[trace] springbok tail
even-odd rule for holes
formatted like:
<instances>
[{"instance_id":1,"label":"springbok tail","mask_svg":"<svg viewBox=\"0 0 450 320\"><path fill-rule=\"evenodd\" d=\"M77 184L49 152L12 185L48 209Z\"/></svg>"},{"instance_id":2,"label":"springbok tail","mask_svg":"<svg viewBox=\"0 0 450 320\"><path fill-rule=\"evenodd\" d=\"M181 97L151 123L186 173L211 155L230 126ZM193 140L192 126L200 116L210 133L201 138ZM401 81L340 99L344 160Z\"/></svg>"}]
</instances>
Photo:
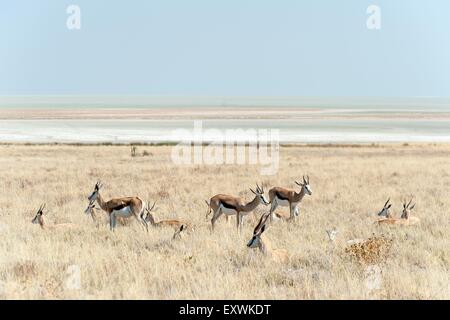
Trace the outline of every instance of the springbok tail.
<instances>
[{"instance_id":1,"label":"springbok tail","mask_svg":"<svg viewBox=\"0 0 450 320\"><path fill-rule=\"evenodd\" d=\"M212 211L210 201L209 204L207 200L205 200L205 204L206 203L208 207L208 211L206 215L206 219L208 219L209 216Z\"/></svg>"}]
</instances>

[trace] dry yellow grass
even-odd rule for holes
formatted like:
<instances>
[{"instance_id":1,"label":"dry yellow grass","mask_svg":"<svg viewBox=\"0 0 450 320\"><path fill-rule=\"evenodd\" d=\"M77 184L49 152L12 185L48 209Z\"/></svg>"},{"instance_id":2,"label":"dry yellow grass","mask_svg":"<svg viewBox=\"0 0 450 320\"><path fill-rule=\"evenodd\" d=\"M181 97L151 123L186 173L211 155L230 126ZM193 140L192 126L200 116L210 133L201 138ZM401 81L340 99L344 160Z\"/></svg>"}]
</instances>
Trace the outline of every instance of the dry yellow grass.
<instances>
[{"instance_id":1,"label":"dry yellow grass","mask_svg":"<svg viewBox=\"0 0 450 320\"><path fill-rule=\"evenodd\" d=\"M260 176L258 166L174 166L170 160L170 147L138 147L138 153L147 150L151 156L131 158L129 146L34 146L2 145L0 149L0 299L76 298L151 299L367 299L373 298L450 299L450 145L396 145L352 147L281 147L280 168L277 176ZM266 260L257 251L246 248L256 222L251 215L244 219L243 234L237 235L234 218L227 224L224 218L220 219L213 235L205 218L207 209L204 200L217 193L228 193L250 199L252 195L249 190L257 181L262 183L266 190L275 185L294 187L294 180L307 173L310 177L313 195L303 200L300 216L295 224L281 222L270 225L265 234L275 248L286 248L291 258L286 265ZM136 223L118 227L112 234L107 226L96 228L90 217L82 213L87 205L87 197L98 178L104 182L103 196L107 198L119 196L137 195L147 200L158 200L156 219L180 218L195 224L195 232L180 239L172 242L173 229L151 228L148 234ZM346 240L357 238L369 238L374 234L392 239L392 245L386 258L380 265L382 271L380 287L368 287L363 267L345 254ZM394 215L400 215L402 199L414 195L417 204L413 214L421 218L421 224L412 227L380 226L374 224L376 211L391 197ZM47 220L54 222L70 222L82 225L81 229L47 232L30 222L42 202L47 202ZM82 287L76 288L68 284L79 267ZM334 244L329 241L325 230L334 227L340 232Z\"/></svg>"}]
</instances>

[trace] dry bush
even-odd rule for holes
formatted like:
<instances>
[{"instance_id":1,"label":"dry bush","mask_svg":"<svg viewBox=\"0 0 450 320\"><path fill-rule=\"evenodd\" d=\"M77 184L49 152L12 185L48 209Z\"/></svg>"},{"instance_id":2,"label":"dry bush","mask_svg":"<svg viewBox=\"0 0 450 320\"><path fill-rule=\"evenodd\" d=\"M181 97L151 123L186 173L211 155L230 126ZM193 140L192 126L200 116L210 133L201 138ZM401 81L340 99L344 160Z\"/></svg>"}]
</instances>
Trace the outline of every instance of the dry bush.
<instances>
[{"instance_id":1,"label":"dry bush","mask_svg":"<svg viewBox=\"0 0 450 320\"><path fill-rule=\"evenodd\" d=\"M385 262L392 246L393 241L392 239L388 239L383 236L373 236L360 243L356 243L349 246L345 249L345 253L358 262L362 265L374 265L379 264Z\"/></svg>"}]
</instances>

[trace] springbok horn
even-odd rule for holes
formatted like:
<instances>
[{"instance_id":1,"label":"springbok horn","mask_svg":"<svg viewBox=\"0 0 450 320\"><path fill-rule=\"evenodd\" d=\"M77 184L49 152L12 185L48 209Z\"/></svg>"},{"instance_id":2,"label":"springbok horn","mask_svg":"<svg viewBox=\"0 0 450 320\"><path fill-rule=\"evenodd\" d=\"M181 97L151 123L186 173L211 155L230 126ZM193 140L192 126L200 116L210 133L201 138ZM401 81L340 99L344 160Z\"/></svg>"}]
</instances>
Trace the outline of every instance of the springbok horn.
<instances>
[{"instance_id":1,"label":"springbok horn","mask_svg":"<svg viewBox=\"0 0 450 320\"><path fill-rule=\"evenodd\" d=\"M270 216L270 212L267 213L262 215L256 227L255 228L253 233L254 235L258 233L258 232L266 222L269 216Z\"/></svg>"},{"instance_id":2,"label":"springbok horn","mask_svg":"<svg viewBox=\"0 0 450 320\"><path fill-rule=\"evenodd\" d=\"M148 211L152 211L156 204L156 200L151 208L150 207L150 203L147 204L147 209Z\"/></svg>"},{"instance_id":3,"label":"springbok horn","mask_svg":"<svg viewBox=\"0 0 450 320\"><path fill-rule=\"evenodd\" d=\"M264 189L257 184L258 190L259 188L260 193L264 193Z\"/></svg>"},{"instance_id":4,"label":"springbok horn","mask_svg":"<svg viewBox=\"0 0 450 320\"><path fill-rule=\"evenodd\" d=\"M410 205L412 201L412 198L407 205L406 207L407 209Z\"/></svg>"}]
</instances>

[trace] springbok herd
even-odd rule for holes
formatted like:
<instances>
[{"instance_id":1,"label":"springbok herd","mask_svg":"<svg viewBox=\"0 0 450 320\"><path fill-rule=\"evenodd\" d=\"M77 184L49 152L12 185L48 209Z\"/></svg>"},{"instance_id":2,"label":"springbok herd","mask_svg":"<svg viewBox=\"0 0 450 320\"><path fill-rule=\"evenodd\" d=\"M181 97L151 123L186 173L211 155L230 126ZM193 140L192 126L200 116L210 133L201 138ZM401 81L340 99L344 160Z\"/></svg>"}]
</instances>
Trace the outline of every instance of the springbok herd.
<instances>
[{"instance_id":1,"label":"springbok herd","mask_svg":"<svg viewBox=\"0 0 450 320\"><path fill-rule=\"evenodd\" d=\"M217 220L223 213L226 218L235 214L238 232L241 228L243 217L252 212L256 216L255 209L261 204L271 207L269 211L261 215L258 223L254 229L252 238L247 243L248 248L258 248L264 255L269 256L279 261L285 261L288 256L287 251L283 249L271 249L267 240L262 237L268 222L283 219L287 221L295 220L299 215L299 206L305 195L312 195L309 178L304 176L302 182L294 181L300 188L299 192L292 189L280 187L274 187L269 190L269 200L265 198L264 189L257 184L255 190L250 189L255 196L250 202L244 203L239 197L223 194L217 194L207 201L208 210L206 218L212 213L211 226L213 231ZM180 238L185 231L192 232L195 228L188 222L175 219L155 221L152 211L155 206L156 202L151 205L138 197L129 197L115 198L108 201L104 200L100 193L103 185L100 181L95 184L94 190L88 198L89 203L85 213L90 215L98 227L100 217L95 213L101 210L103 217L109 220L110 229L114 232L117 222L123 225L127 224L127 219L133 217L148 231L149 222L153 227L171 227L175 229L173 239ZM411 201L403 203L403 210L400 218L394 218L390 211L392 205L388 198L381 211L377 214L380 218L374 222L380 225L401 225L405 226L416 224L420 221L417 217L409 216L415 205ZM46 224L44 217L45 204L42 204L31 223L38 224L44 229L65 229L76 228L79 226L71 223L57 224ZM286 214L276 213L277 206L289 207L290 213ZM336 230L326 230L332 242L337 234Z\"/></svg>"}]
</instances>

